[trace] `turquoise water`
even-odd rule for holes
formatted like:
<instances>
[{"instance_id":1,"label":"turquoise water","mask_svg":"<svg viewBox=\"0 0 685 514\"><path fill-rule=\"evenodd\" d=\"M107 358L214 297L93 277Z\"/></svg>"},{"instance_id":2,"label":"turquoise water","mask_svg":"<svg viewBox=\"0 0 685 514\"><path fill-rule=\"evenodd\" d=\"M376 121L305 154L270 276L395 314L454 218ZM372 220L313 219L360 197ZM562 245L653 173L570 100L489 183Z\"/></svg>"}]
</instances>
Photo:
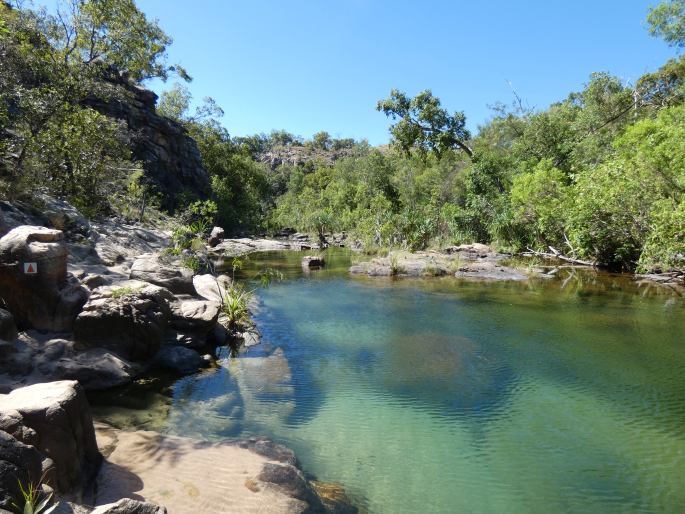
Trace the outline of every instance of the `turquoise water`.
<instances>
[{"instance_id":1,"label":"turquoise water","mask_svg":"<svg viewBox=\"0 0 685 514\"><path fill-rule=\"evenodd\" d=\"M175 382L162 426L167 432L212 439L264 433L295 450L305 470L321 480L341 483L362 510L377 513L677 513L685 509L685 300L636 288L623 278L578 274L530 284L492 284L457 281L453 279L405 280L350 278L347 274L348 256L332 253L328 270L303 274L297 253L266 254L251 262L254 269L269 265L286 271L286 280L257 291L260 308L255 318L264 342L233 359L223 358L221 368Z\"/></svg>"}]
</instances>

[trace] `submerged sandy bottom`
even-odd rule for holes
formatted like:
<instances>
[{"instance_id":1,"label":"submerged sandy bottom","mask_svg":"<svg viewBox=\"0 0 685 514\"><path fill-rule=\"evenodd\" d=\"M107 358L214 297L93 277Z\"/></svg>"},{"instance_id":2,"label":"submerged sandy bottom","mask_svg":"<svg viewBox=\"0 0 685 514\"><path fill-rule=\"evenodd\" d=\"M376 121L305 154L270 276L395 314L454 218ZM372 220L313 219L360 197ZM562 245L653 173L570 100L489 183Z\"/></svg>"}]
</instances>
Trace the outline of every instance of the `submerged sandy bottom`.
<instances>
[{"instance_id":1,"label":"submerged sandy bottom","mask_svg":"<svg viewBox=\"0 0 685 514\"><path fill-rule=\"evenodd\" d=\"M169 512L174 514L251 513L285 513L300 512L304 505L301 501L291 498L272 484L261 482L258 477L264 465L272 461L247 449L228 443L200 443L187 438L161 435L155 432L143 431L128 432L115 430L100 424L97 431L98 443L106 459L98 476L96 504L103 505L125 497L152 502L165 506Z\"/></svg>"}]
</instances>

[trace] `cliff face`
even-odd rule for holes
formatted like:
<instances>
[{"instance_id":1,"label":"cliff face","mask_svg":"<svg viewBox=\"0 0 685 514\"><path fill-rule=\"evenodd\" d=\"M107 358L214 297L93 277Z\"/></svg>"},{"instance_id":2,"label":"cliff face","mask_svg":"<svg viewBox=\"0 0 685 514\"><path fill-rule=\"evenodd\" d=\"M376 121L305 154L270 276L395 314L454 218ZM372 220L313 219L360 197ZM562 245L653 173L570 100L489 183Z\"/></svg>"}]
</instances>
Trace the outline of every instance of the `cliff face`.
<instances>
[{"instance_id":1,"label":"cliff face","mask_svg":"<svg viewBox=\"0 0 685 514\"><path fill-rule=\"evenodd\" d=\"M157 114L155 108L157 95L153 92L132 84L121 74L115 74L107 80L124 89L128 94L125 100L114 98L105 100L95 97L89 97L85 104L108 116L126 121L132 133L131 150L135 159L142 162L146 178L162 196L163 208L172 210L184 207L185 201L194 197L201 199L208 198L211 190L209 177L201 162L201 157L196 143L182 126L176 122Z\"/></svg>"}]
</instances>

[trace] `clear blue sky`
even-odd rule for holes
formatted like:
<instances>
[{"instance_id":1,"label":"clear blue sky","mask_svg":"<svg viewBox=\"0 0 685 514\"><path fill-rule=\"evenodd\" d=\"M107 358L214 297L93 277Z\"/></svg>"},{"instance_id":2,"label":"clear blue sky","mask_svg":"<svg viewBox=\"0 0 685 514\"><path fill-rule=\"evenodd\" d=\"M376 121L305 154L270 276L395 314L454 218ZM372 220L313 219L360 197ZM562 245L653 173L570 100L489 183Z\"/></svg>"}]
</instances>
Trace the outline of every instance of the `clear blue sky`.
<instances>
[{"instance_id":1,"label":"clear blue sky","mask_svg":"<svg viewBox=\"0 0 685 514\"><path fill-rule=\"evenodd\" d=\"M233 136L283 129L307 137L322 129L338 137L368 138L373 145L387 142L389 121L374 108L378 99L386 97L393 86L413 95L428 87L449 110L465 110L469 126L473 131L492 114L488 106L498 101L509 102L514 99L508 81L530 106L542 108L582 87L593 71L607 71L633 83L644 72L653 70L677 52L647 34L644 20L649 6L659 0L491 0L487 1L319 0L193 0L137 0L139 7L175 39L169 51L169 62L181 62L195 79L189 86L196 99L212 95L226 112L224 123ZM158 92L172 84L149 84Z\"/></svg>"}]
</instances>

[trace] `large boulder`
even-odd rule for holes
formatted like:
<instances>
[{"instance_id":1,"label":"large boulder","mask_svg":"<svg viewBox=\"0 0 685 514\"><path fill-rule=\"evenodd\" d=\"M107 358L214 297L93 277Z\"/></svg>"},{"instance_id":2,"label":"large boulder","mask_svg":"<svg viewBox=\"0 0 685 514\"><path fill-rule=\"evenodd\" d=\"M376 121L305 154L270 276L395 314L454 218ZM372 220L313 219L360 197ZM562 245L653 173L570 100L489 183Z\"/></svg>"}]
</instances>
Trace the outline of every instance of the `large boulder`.
<instances>
[{"instance_id":1,"label":"large boulder","mask_svg":"<svg viewBox=\"0 0 685 514\"><path fill-rule=\"evenodd\" d=\"M91 514L166 514L167 512L166 508L147 502L143 502L127 498L124 498L115 503L112 503L101 506L92 511Z\"/></svg>"},{"instance_id":2,"label":"large boulder","mask_svg":"<svg viewBox=\"0 0 685 514\"><path fill-rule=\"evenodd\" d=\"M221 306L219 302L198 300L181 300L171 305L172 311L171 325L175 328L186 331L203 334L207 334L214 326L217 322L220 312Z\"/></svg>"},{"instance_id":3,"label":"large boulder","mask_svg":"<svg viewBox=\"0 0 685 514\"><path fill-rule=\"evenodd\" d=\"M61 358L51 365L48 375L54 379L63 380L77 380L86 391L104 390L130 383L141 371L140 366L130 362L105 349L99 348L94 348L86 351L77 353L73 356Z\"/></svg>"},{"instance_id":4,"label":"large boulder","mask_svg":"<svg viewBox=\"0 0 685 514\"><path fill-rule=\"evenodd\" d=\"M135 260L130 271L130 279L134 279L143 281L163 287L174 293L181 294L194 294L195 290L193 286L193 274L192 270L182 267L178 267L162 261L154 255L144 255Z\"/></svg>"},{"instance_id":5,"label":"large boulder","mask_svg":"<svg viewBox=\"0 0 685 514\"><path fill-rule=\"evenodd\" d=\"M218 245L225 237L225 232L223 228L214 226L208 239L208 244L210 247L214 247Z\"/></svg>"},{"instance_id":6,"label":"large boulder","mask_svg":"<svg viewBox=\"0 0 685 514\"><path fill-rule=\"evenodd\" d=\"M14 319L13 315L8 311L4 309L0 309L0 339L7 341L13 341L18 337L18 333L16 325Z\"/></svg>"},{"instance_id":7,"label":"large boulder","mask_svg":"<svg viewBox=\"0 0 685 514\"><path fill-rule=\"evenodd\" d=\"M22 443L8 433L0 430L0 510L5 509L13 511L12 503L17 502L21 495L19 487L20 482L25 487L30 483L35 484L39 482L47 463L44 456L33 447Z\"/></svg>"},{"instance_id":8,"label":"large boulder","mask_svg":"<svg viewBox=\"0 0 685 514\"><path fill-rule=\"evenodd\" d=\"M230 288L232 281L230 277L226 275L220 275L216 277L210 274L204 274L202 275L197 275L193 277L193 284L197 295L207 300L221 303L223 299L227 296L227 290Z\"/></svg>"},{"instance_id":9,"label":"large boulder","mask_svg":"<svg viewBox=\"0 0 685 514\"><path fill-rule=\"evenodd\" d=\"M35 226L18 226L0 239L0 294L8 309L14 316L19 328L34 328L47 331L67 331L71 329L75 317L89 295L76 279L67 275L67 250L61 231Z\"/></svg>"},{"instance_id":10,"label":"large boulder","mask_svg":"<svg viewBox=\"0 0 685 514\"><path fill-rule=\"evenodd\" d=\"M17 389L5 395L0 395L0 429L8 433L22 443L32 445L44 455L52 460L55 466L54 485L59 492L66 492L76 490L93 478L101 461L101 456L98 449L89 405L84 391L76 381L60 381L38 384Z\"/></svg>"},{"instance_id":11,"label":"large boulder","mask_svg":"<svg viewBox=\"0 0 685 514\"><path fill-rule=\"evenodd\" d=\"M79 346L108 348L126 359L135 360L145 360L153 356L160 347L171 313L170 304L175 298L166 288L139 281L133 280L96 288L78 316L74 325L74 336Z\"/></svg>"}]
</instances>

